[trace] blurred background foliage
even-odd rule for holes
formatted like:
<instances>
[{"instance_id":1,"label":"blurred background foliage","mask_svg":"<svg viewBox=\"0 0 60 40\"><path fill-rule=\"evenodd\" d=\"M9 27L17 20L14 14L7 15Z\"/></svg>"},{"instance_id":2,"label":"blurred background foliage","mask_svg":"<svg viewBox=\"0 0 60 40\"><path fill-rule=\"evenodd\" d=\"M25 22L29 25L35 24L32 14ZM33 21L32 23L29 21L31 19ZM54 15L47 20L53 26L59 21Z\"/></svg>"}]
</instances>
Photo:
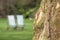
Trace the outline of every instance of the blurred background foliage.
<instances>
[{"instance_id":1,"label":"blurred background foliage","mask_svg":"<svg viewBox=\"0 0 60 40\"><path fill-rule=\"evenodd\" d=\"M25 18L32 17L33 17L34 14L36 9L38 8L40 4L40 0L17 0L17 12L18 10L19 14L23 14Z\"/></svg>"},{"instance_id":2,"label":"blurred background foliage","mask_svg":"<svg viewBox=\"0 0 60 40\"><path fill-rule=\"evenodd\" d=\"M7 15L17 14L21 14L24 15L25 18L33 17L33 16L35 12L36 9L37 11L38 6L39 8L40 2L42 0L0 0L0 18L1 16L4 17Z\"/></svg>"}]
</instances>

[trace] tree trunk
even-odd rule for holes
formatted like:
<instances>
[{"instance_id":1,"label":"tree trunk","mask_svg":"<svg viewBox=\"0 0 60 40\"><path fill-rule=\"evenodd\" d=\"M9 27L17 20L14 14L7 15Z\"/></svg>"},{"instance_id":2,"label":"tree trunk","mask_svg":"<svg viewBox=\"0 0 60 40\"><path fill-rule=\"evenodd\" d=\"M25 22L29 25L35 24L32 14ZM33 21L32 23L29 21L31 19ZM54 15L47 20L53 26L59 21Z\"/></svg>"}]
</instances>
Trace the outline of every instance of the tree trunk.
<instances>
[{"instance_id":1,"label":"tree trunk","mask_svg":"<svg viewBox=\"0 0 60 40\"><path fill-rule=\"evenodd\" d=\"M40 7L35 16L34 27L34 35L33 40L60 40L60 30L59 32L60 26L59 28L60 24L60 13L59 15L60 11L60 1L58 0L42 0L40 6Z\"/></svg>"}]
</instances>

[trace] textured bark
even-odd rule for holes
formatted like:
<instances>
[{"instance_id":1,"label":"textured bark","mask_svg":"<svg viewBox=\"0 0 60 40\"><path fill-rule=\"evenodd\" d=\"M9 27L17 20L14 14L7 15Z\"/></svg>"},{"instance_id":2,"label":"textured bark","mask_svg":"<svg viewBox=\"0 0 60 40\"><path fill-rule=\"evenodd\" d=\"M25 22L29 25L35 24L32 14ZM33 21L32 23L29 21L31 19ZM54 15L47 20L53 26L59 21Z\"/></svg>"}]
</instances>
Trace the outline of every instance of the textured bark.
<instances>
[{"instance_id":1,"label":"textured bark","mask_svg":"<svg viewBox=\"0 0 60 40\"><path fill-rule=\"evenodd\" d=\"M60 40L60 30L59 32L60 28L59 25L60 27L60 0L42 0L41 3L40 7L36 14L34 24L35 22L34 31L34 36L33 40ZM41 16L41 14L42 14L42 15ZM40 16L39 17L39 15L40 15Z\"/></svg>"},{"instance_id":2,"label":"textured bark","mask_svg":"<svg viewBox=\"0 0 60 40\"><path fill-rule=\"evenodd\" d=\"M34 36L33 40L39 40L40 35L43 29L43 24L45 17L45 13L44 15L45 10L44 12L45 8L44 10L45 6L44 7L45 3L44 5L45 1L46 0L42 0L40 6L40 7L36 13L35 17L34 26Z\"/></svg>"}]
</instances>

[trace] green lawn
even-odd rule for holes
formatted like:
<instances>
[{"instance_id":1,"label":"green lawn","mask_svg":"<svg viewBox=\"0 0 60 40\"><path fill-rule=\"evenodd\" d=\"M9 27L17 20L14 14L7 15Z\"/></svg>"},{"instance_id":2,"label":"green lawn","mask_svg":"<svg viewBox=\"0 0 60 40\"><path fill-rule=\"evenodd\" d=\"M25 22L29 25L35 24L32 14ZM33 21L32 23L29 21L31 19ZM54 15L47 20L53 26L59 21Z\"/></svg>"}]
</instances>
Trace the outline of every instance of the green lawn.
<instances>
[{"instance_id":1,"label":"green lawn","mask_svg":"<svg viewBox=\"0 0 60 40\"><path fill-rule=\"evenodd\" d=\"M7 19L4 19L0 18L0 40L32 40L33 34L33 20L25 19L25 27L24 31L18 30L20 31L13 30L9 30L8 32L7 27Z\"/></svg>"}]
</instances>

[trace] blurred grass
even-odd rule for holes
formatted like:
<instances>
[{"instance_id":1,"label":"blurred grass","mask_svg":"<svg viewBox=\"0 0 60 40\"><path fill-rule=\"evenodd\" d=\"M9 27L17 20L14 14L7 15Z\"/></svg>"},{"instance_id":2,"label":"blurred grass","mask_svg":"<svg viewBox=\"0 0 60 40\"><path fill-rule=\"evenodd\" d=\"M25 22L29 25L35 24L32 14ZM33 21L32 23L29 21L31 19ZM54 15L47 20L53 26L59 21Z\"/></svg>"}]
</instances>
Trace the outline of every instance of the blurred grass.
<instances>
[{"instance_id":1,"label":"blurred grass","mask_svg":"<svg viewBox=\"0 0 60 40\"><path fill-rule=\"evenodd\" d=\"M12 30L8 31L7 28L7 19L4 19L0 18L0 40L32 40L33 34L33 20L25 19L24 23L25 21L25 27L24 31L18 30L20 31Z\"/></svg>"}]
</instances>

